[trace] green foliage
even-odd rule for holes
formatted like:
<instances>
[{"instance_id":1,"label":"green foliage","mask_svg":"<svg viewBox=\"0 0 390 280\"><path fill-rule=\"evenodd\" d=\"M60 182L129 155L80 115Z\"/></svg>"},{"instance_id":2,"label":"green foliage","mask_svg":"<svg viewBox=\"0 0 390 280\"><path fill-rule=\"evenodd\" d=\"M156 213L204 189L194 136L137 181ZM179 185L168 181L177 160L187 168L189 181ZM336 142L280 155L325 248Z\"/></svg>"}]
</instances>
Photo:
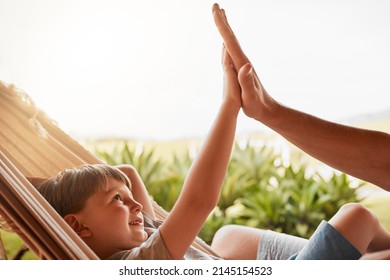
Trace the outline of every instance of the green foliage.
<instances>
[{"instance_id":1,"label":"green foliage","mask_svg":"<svg viewBox=\"0 0 390 280\"><path fill-rule=\"evenodd\" d=\"M153 188L155 184L159 183L162 170L163 166L163 161L153 158L153 151L146 151L142 149L139 153L136 149L130 149L128 145L124 141L123 146L116 146L112 153L108 153L105 151L97 151L98 156L99 156L108 164L112 165L116 165L126 163L130 164L135 167L141 176L144 183L151 188Z\"/></svg>"},{"instance_id":2,"label":"green foliage","mask_svg":"<svg viewBox=\"0 0 390 280\"><path fill-rule=\"evenodd\" d=\"M244 209L236 220L237 223L249 225L255 227L272 229L273 230L307 238L313 233L315 229L322 220L329 220L338 210L345 203L359 201L357 195L356 189L350 187L351 183L345 174L337 175L334 172L330 179L326 180L317 173L307 176L305 165L291 164L287 166L279 166L279 174L271 178L269 182L260 182L252 192L244 194L240 202L244 205Z\"/></svg>"},{"instance_id":3,"label":"green foliage","mask_svg":"<svg viewBox=\"0 0 390 280\"><path fill-rule=\"evenodd\" d=\"M283 165L281 157L268 147L256 148L249 145L242 147L235 145L218 205L206 222L199 236L207 242L211 241L215 233L221 226L233 223L266 229L270 229L302 237L309 237L321 221L330 219L344 203L358 202L356 188L351 188L351 182L345 174L334 174L328 179L323 178L318 172L313 172L309 177L307 167L299 161ZM154 200L167 211L171 210L180 192L192 161L188 153L179 156L173 155L171 160L163 161L155 157L153 150L136 152L125 144L110 153L98 151L97 155L109 164L114 165L124 163L130 163L137 169L147 188L149 193Z\"/></svg>"},{"instance_id":4,"label":"green foliage","mask_svg":"<svg viewBox=\"0 0 390 280\"><path fill-rule=\"evenodd\" d=\"M21 258L19 259L26 260L33 260L37 259L37 257L31 250L25 251L25 247L23 242L21 238L15 233L6 231L0 229L0 242L3 242L5 249L6 258L8 259L12 259L16 257L22 251L26 253L21 254Z\"/></svg>"},{"instance_id":5,"label":"green foliage","mask_svg":"<svg viewBox=\"0 0 390 280\"><path fill-rule=\"evenodd\" d=\"M137 153L135 149L130 149L125 141L122 146L118 146L110 153L103 151L96 151L96 153L102 160L111 165L125 164L130 164L136 168L148 190L149 195L162 207L169 212L175 203L184 183L185 177L191 164L191 160L188 153L181 157L173 155L172 163L164 162L154 156L154 150L147 151L143 150Z\"/></svg>"},{"instance_id":6,"label":"green foliage","mask_svg":"<svg viewBox=\"0 0 390 280\"><path fill-rule=\"evenodd\" d=\"M274 164L276 157L271 149L265 147L259 150L257 150L247 145L242 148L236 145L229 165L223 188L222 187L221 197L218 204L219 208L224 212L230 207L235 204L236 200L242 197L243 194L252 190L260 181L267 180L276 172L276 168Z\"/></svg>"},{"instance_id":7,"label":"green foliage","mask_svg":"<svg viewBox=\"0 0 390 280\"><path fill-rule=\"evenodd\" d=\"M164 167L164 172L160 175L160 179L157 184L150 187L148 185L148 192L157 203L166 210L169 211L171 210L179 195L181 191L187 173L190 167L192 161L188 153L185 156L181 157L173 156L173 160L172 164L166 164Z\"/></svg>"}]
</instances>

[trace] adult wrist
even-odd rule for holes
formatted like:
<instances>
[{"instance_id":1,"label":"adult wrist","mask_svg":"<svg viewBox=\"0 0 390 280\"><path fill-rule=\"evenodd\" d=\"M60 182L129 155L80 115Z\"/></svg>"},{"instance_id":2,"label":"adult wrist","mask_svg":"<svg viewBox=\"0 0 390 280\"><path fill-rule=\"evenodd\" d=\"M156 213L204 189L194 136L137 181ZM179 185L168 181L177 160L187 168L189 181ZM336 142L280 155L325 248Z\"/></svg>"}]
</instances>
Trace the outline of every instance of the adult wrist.
<instances>
[{"instance_id":1,"label":"adult wrist","mask_svg":"<svg viewBox=\"0 0 390 280\"><path fill-rule=\"evenodd\" d=\"M284 114L282 112L284 106L273 99L270 99L263 107L254 118L255 119L260 122L272 128L277 125L280 120L283 119L280 117Z\"/></svg>"}]
</instances>

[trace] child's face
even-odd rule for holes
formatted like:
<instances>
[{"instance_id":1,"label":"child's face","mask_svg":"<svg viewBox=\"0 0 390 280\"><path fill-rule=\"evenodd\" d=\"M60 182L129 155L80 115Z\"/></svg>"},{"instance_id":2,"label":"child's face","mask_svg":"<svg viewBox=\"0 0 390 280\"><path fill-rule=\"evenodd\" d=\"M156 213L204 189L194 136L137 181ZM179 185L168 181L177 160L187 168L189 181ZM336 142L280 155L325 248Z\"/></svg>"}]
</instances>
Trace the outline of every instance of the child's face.
<instances>
[{"instance_id":1,"label":"child's face","mask_svg":"<svg viewBox=\"0 0 390 280\"><path fill-rule=\"evenodd\" d=\"M142 205L135 201L129 188L122 182L109 177L107 189L94 194L88 199L84 208L78 213L79 217L85 226L90 230L91 234L89 238L84 239L91 248L101 257L107 257L117 252L140 246L147 238L147 234L144 230L144 220L141 212Z\"/></svg>"}]
</instances>

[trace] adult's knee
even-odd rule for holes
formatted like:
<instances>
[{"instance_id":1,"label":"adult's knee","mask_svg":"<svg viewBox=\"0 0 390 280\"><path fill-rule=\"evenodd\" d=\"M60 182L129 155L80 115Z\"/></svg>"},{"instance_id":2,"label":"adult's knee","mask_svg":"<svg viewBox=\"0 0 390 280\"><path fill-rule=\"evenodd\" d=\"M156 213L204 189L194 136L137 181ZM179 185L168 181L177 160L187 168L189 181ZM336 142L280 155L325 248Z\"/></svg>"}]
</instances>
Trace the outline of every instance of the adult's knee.
<instances>
[{"instance_id":1,"label":"adult's knee","mask_svg":"<svg viewBox=\"0 0 390 280\"><path fill-rule=\"evenodd\" d=\"M236 236L238 231L237 226L233 225L227 225L222 227L216 232L214 236L211 244L211 248L216 251L219 256L225 259L230 259L232 254L233 254L233 249L235 241L237 237Z\"/></svg>"},{"instance_id":2,"label":"adult's knee","mask_svg":"<svg viewBox=\"0 0 390 280\"><path fill-rule=\"evenodd\" d=\"M263 230L237 225L228 225L219 229L216 233L213 239L211 246L222 258L229 259L256 259L258 246L261 237L264 231Z\"/></svg>"},{"instance_id":3,"label":"adult's knee","mask_svg":"<svg viewBox=\"0 0 390 280\"><path fill-rule=\"evenodd\" d=\"M342 206L339 211L342 215L345 215L354 220L358 220L367 224L367 226L372 226L374 227L379 225L379 221L375 214L370 210L364 206L358 203L349 203Z\"/></svg>"}]
</instances>

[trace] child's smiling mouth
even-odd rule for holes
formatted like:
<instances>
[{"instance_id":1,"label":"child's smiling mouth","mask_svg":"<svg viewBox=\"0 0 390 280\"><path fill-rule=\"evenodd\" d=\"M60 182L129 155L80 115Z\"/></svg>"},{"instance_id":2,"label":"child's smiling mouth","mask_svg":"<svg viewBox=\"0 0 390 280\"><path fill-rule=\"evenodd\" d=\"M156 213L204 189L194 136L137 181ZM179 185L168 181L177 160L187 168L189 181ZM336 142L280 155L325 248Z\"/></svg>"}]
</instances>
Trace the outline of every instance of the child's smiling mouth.
<instances>
[{"instance_id":1,"label":"child's smiling mouth","mask_svg":"<svg viewBox=\"0 0 390 280\"><path fill-rule=\"evenodd\" d=\"M135 226L139 225L143 225L143 220L140 218L137 219L129 222L129 225Z\"/></svg>"}]
</instances>

